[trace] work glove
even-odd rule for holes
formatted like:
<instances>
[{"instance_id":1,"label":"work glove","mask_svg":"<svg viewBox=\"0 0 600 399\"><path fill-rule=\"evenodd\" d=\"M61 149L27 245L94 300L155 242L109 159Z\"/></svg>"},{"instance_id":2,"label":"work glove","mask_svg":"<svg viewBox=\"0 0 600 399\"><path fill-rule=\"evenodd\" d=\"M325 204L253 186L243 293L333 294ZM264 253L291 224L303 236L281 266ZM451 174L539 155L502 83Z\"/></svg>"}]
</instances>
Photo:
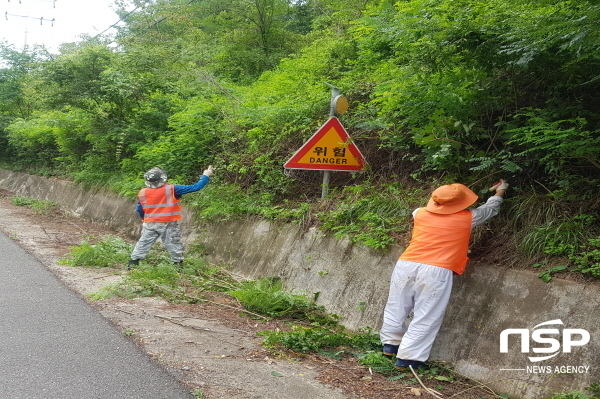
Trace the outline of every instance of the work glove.
<instances>
[{"instance_id":1,"label":"work glove","mask_svg":"<svg viewBox=\"0 0 600 399\"><path fill-rule=\"evenodd\" d=\"M204 169L203 175L210 177L213 176L214 172L212 165L208 165L210 166L205 170Z\"/></svg>"},{"instance_id":2,"label":"work glove","mask_svg":"<svg viewBox=\"0 0 600 399\"><path fill-rule=\"evenodd\" d=\"M489 189L489 191L493 192L499 190L499 189L503 190L507 190L509 186L508 182L502 179L500 179L500 180L492 185Z\"/></svg>"}]
</instances>

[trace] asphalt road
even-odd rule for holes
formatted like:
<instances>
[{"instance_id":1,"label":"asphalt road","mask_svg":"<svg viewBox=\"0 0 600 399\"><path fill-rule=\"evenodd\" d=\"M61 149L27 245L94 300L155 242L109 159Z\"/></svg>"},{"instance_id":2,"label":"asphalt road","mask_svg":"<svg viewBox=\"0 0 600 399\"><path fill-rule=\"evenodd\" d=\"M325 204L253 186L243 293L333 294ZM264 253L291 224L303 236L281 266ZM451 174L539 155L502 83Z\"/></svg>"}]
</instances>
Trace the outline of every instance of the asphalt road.
<instances>
[{"instance_id":1,"label":"asphalt road","mask_svg":"<svg viewBox=\"0 0 600 399\"><path fill-rule=\"evenodd\" d=\"M98 398L125 399L167 399L192 398L191 393L175 379L140 350L79 296L62 283L44 266L5 235L0 232L0 399L94 399Z\"/></svg>"}]
</instances>

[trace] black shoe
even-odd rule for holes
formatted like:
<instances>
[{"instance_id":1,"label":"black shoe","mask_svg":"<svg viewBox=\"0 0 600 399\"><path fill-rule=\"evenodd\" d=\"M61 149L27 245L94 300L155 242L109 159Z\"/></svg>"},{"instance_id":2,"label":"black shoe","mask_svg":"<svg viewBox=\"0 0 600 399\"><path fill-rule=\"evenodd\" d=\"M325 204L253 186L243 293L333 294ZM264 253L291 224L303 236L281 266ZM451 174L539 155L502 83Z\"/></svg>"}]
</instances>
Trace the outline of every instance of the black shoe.
<instances>
[{"instance_id":1,"label":"black shoe","mask_svg":"<svg viewBox=\"0 0 600 399\"><path fill-rule=\"evenodd\" d=\"M183 269L183 260L175 262L172 263L180 270Z\"/></svg>"},{"instance_id":2,"label":"black shoe","mask_svg":"<svg viewBox=\"0 0 600 399\"><path fill-rule=\"evenodd\" d=\"M429 365L427 363L419 361L411 360L397 359L396 364L395 362L394 368L401 370L409 370L411 365L413 369L420 369L425 370L429 369Z\"/></svg>"},{"instance_id":3,"label":"black shoe","mask_svg":"<svg viewBox=\"0 0 600 399\"><path fill-rule=\"evenodd\" d=\"M139 259L130 259L127 268L127 270L133 270L133 266L138 266L139 264Z\"/></svg>"},{"instance_id":4,"label":"black shoe","mask_svg":"<svg viewBox=\"0 0 600 399\"><path fill-rule=\"evenodd\" d=\"M384 344L382 351L383 356L390 358L391 358L395 357L398 351L400 345Z\"/></svg>"}]
</instances>

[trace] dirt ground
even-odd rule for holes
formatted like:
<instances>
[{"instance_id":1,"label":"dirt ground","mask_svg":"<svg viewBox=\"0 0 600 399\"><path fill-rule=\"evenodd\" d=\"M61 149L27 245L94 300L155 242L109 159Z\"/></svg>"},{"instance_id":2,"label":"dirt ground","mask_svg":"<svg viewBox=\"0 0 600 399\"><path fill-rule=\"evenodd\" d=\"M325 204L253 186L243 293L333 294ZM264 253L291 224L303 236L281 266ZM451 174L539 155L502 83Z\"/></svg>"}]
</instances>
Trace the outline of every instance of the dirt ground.
<instances>
[{"instance_id":1,"label":"dirt ground","mask_svg":"<svg viewBox=\"0 0 600 399\"><path fill-rule=\"evenodd\" d=\"M302 356L283 350L276 353L263 348L258 331L286 328L282 321L258 321L245 316L237 302L227 295L216 295L211 303L194 304L170 303L162 299L150 298L127 300L120 298L88 302L142 349L200 397L210 399L264 398L283 399L327 399L360 398L379 399L433 397L424 387L436 389L438 398L476 399L496 397L489 390L473 381L465 381L451 383L428 379L419 383L415 378L411 384L393 381L360 365L355 357L349 356L341 360L319 355ZM12 193L0 189L0 230L36 257L70 288L84 297L102 287L119 281L127 272L125 268L116 270L74 268L56 263L73 247L92 236L99 237L116 232L57 211L50 214L37 214L29 208L14 205L11 201Z\"/></svg>"}]
</instances>

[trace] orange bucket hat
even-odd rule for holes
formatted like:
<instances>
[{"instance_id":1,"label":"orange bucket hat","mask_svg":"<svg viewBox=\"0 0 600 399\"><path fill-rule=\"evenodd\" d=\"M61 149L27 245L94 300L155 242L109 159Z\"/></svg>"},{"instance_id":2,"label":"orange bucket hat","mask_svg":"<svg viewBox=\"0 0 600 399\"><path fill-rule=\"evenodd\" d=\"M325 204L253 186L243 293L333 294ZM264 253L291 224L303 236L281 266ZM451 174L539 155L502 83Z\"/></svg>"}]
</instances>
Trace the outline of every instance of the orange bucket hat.
<instances>
[{"instance_id":1,"label":"orange bucket hat","mask_svg":"<svg viewBox=\"0 0 600 399\"><path fill-rule=\"evenodd\" d=\"M478 200L478 195L476 194L466 186L462 184L457 183L455 184L445 185L434 190L426 207L428 211L439 214L451 214L466 209Z\"/></svg>"}]
</instances>

